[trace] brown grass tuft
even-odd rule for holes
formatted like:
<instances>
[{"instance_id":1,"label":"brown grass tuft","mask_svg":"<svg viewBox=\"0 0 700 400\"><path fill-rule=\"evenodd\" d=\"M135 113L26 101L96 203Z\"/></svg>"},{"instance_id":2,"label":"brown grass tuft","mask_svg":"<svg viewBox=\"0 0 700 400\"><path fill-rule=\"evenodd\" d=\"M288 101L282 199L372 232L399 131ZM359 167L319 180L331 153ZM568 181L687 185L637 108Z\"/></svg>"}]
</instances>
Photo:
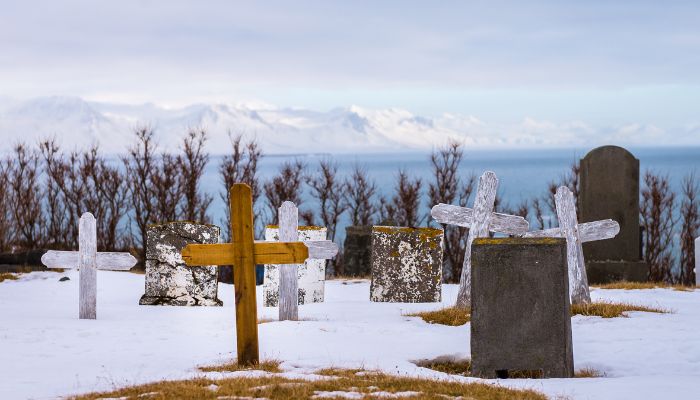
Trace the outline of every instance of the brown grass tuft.
<instances>
[{"instance_id":1,"label":"brown grass tuft","mask_svg":"<svg viewBox=\"0 0 700 400\"><path fill-rule=\"evenodd\" d=\"M635 311L659 313L669 313L672 311L666 309L651 307L637 305L626 303L600 302L595 302L588 304L575 304L571 306L571 315L596 316L604 318L627 317L627 312Z\"/></svg>"},{"instance_id":2,"label":"brown grass tuft","mask_svg":"<svg viewBox=\"0 0 700 400\"><path fill-rule=\"evenodd\" d=\"M587 367L576 371L574 377L577 378L593 378L606 377L605 373L601 372L590 367Z\"/></svg>"},{"instance_id":3,"label":"brown grass tuft","mask_svg":"<svg viewBox=\"0 0 700 400\"><path fill-rule=\"evenodd\" d=\"M404 316L415 317L421 317L425 322L433 324L438 324L452 326L460 326L465 324L470 321L470 309L463 309L455 307L450 307L432 311L419 312L404 314Z\"/></svg>"},{"instance_id":4,"label":"brown grass tuft","mask_svg":"<svg viewBox=\"0 0 700 400\"><path fill-rule=\"evenodd\" d=\"M212 380L208 379L195 379L179 381L165 381L120 389L110 392L94 393L73 397L74 400L95 400L101 398L120 398L135 399L144 398L160 400L167 399L265 398L272 400L281 399L311 399L329 395L329 392L342 392L335 398L340 398L343 394L350 393L364 399L374 399L387 396L377 392L394 393L398 396L412 394L411 399L439 399L460 397L478 400L546 400L546 396L533 390L518 390L480 383L468 383L394 376L381 373L357 373L356 369L347 374L343 370L329 369L325 372L333 371L337 378L307 381L276 376L252 378L244 377Z\"/></svg>"},{"instance_id":5,"label":"brown grass tuft","mask_svg":"<svg viewBox=\"0 0 700 400\"><path fill-rule=\"evenodd\" d=\"M259 370L274 373L283 372L280 368L281 360L268 360L260 362L260 363L247 366L240 366L234 359L234 361L220 365L202 367L198 368L203 372L231 372L247 370Z\"/></svg>"},{"instance_id":6,"label":"brown grass tuft","mask_svg":"<svg viewBox=\"0 0 700 400\"><path fill-rule=\"evenodd\" d=\"M0 282L2 282L6 280L16 280L20 277L18 275L10 273L0 273Z\"/></svg>"},{"instance_id":7,"label":"brown grass tuft","mask_svg":"<svg viewBox=\"0 0 700 400\"><path fill-rule=\"evenodd\" d=\"M670 284L663 282L639 282L619 281L596 286L596 288L603 289L610 289L633 290L651 289L662 288L669 288L678 291L692 291L695 289L692 287L674 284Z\"/></svg>"},{"instance_id":8,"label":"brown grass tuft","mask_svg":"<svg viewBox=\"0 0 700 400\"><path fill-rule=\"evenodd\" d=\"M439 357L431 360L420 360L414 363L418 366L453 375L471 376L471 359L457 359L453 357Z\"/></svg>"}]
</instances>

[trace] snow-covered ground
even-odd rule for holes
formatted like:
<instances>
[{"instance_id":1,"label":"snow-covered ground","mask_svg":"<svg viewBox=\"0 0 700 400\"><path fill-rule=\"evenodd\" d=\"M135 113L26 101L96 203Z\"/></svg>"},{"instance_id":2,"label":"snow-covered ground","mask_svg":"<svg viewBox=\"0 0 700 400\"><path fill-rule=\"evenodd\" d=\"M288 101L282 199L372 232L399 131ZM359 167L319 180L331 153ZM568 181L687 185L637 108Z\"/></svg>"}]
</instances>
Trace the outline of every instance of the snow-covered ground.
<instances>
[{"instance_id":1,"label":"snow-covered ground","mask_svg":"<svg viewBox=\"0 0 700 400\"><path fill-rule=\"evenodd\" d=\"M199 374L195 367L229 361L236 356L232 285L221 285L218 291L225 307L202 308L139 306L138 301L144 289L143 275L105 271L98 271L98 320L77 320L78 287L77 272L62 273L35 273L24 275L20 280L0 282L0 399L51 398L157 380L189 377ZM563 395L575 399L697 399L700 379L700 291L686 292L657 289L640 291L592 290L593 299L609 299L670 308L675 314L630 313L630 318L605 319L579 316L572 318L575 368L592 367L606 374L602 379L500 380L497 384L537 389L553 397ZM453 285L443 285L443 304L400 304L370 303L368 281L331 281L326 284L326 303L300 306L300 322L272 322L259 325L261 358L283 360L283 369L300 374L324 367L352 367L377 368L393 373L447 378L448 375L415 366L411 361L447 355L469 357L469 325L454 327L430 325L417 318L403 317L403 313L419 310L436 309L453 302L457 287ZM277 309L260 307L259 317L276 318ZM64 274L72 279L66 282L57 281Z\"/></svg>"}]
</instances>

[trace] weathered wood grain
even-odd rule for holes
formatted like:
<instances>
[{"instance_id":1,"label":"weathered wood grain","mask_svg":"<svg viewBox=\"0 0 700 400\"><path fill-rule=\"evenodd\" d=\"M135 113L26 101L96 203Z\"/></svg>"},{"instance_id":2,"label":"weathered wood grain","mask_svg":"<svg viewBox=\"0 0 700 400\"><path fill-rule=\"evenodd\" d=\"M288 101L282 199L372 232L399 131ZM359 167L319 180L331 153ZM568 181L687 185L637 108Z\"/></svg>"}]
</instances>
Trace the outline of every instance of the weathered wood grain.
<instances>
[{"instance_id":1,"label":"weathered wood grain","mask_svg":"<svg viewBox=\"0 0 700 400\"><path fill-rule=\"evenodd\" d=\"M495 173L487 170L480 178L473 208L473 212L466 246L464 259L460 281L460 285L457 297L456 306L465 309L470 307L471 303L471 251L472 243L475 238L488 236L489 230L489 225L495 201L498 184L498 180Z\"/></svg>"},{"instance_id":2,"label":"weathered wood grain","mask_svg":"<svg viewBox=\"0 0 700 400\"><path fill-rule=\"evenodd\" d=\"M618 223L611 219L578 224L579 235L582 243L613 238L619 233L620 227ZM553 228L528 232L522 235L524 237L565 237L560 228Z\"/></svg>"},{"instance_id":3,"label":"weathered wood grain","mask_svg":"<svg viewBox=\"0 0 700 400\"><path fill-rule=\"evenodd\" d=\"M280 264L280 271L279 300L279 320L298 320L298 288L297 269L299 264ZM285 201L278 210L279 230L279 240L285 242L294 242L298 240L298 210L294 203L289 201Z\"/></svg>"},{"instance_id":4,"label":"weathered wood grain","mask_svg":"<svg viewBox=\"0 0 700 400\"><path fill-rule=\"evenodd\" d=\"M431 208L431 215L436 221L440 223L460 226L469 228L472 222L474 213L474 209L441 203ZM490 219L488 229L491 232L496 232L511 235L522 235L529 229L529 225L526 219L520 216L516 216L494 212L490 214Z\"/></svg>"},{"instance_id":5,"label":"weathered wood grain","mask_svg":"<svg viewBox=\"0 0 700 400\"><path fill-rule=\"evenodd\" d=\"M96 319L96 222L94 216L90 213L85 212L80 218L79 225L79 258L78 262L79 274L79 319Z\"/></svg>"},{"instance_id":6,"label":"weathered wood grain","mask_svg":"<svg viewBox=\"0 0 700 400\"><path fill-rule=\"evenodd\" d=\"M330 259L338 253L338 245L328 240L324 241L288 242L255 241L254 246L255 261L259 264L301 264L308 258L319 259ZM188 244L182 251L182 257L187 266L220 265L234 265L233 245L229 243L219 244Z\"/></svg>"},{"instance_id":7,"label":"weathered wood grain","mask_svg":"<svg viewBox=\"0 0 700 400\"><path fill-rule=\"evenodd\" d=\"M137 259L129 253L121 252L97 252L96 257L96 267L100 270L129 270L136 264ZM54 268L69 269L78 267L79 257L78 252L72 251L62 251L48 250L41 258L42 264L50 268Z\"/></svg>"},{"instance_id":8,"label":"weathered wood grain","mask_svg":"<svg viewBox=\"0 0 700 400\"><path fill-rule=\"evenodd\" d=\"M234 184L230 190L231 227L234 261L234 281L236 316L237 346L238 365L250 365L259 363L259 353L257 319L256 289L255 282L255 267L253 221L253 210L251 190L247 184Z\"/></svg>"},{"instance_id":9,"label":"weathered wood grain","mask_svg":"<svg viewBox=\"0 0 700 400\"><path fill-rule=\"evenodd\" d=\"M575 304L590 303L590 296L583 255L582 244L578 228L574 198L572 193L567 187L563 186L557 189L555 196L556 211L562 235L566 238L567 246L567 261L569 276L569 287L571 303Z\"/></svg>"}]
</instances>

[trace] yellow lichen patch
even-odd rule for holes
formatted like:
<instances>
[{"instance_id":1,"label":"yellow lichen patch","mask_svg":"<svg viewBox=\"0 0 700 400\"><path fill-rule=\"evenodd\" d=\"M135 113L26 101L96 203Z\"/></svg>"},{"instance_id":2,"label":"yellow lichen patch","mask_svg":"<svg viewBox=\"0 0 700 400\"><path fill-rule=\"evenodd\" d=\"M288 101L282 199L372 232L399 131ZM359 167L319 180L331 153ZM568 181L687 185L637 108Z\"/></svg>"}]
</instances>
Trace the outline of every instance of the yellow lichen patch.
<instances>
[{"instance_id":1,"label":"yellow lichen patch","mask_svg":"<svg viewBox=\"0 0 700 400\"><path fill-rule=\"evenodd\" d=\"M599 289L608 289L631 290L638 290L662 288L669 288L678 291L692 291L696 289L690 286L686 286L673 284L669 284L662 282L639 282L619 281L595 286L593 286Z\"/></svg>"},{"instance_id":2,"label":"yellow lichen patch","mask_svg":"<svg viewBox=\"0 0 700 400\"><path fill-rule=\"evenodd\" d=\"M373 232L378 232L392 235L404 233L409 234L413 233L418 232L422 241L427 241L427 240L443 234L443 232L441 229L426 227L404 227L382 226L373 226L372 228Z\"/></svg>"},{"instance_id":3,"label":"yellow lichen patch","mask_svg":"<svg viewBox=\"0 0 700 400\"><path fill-rule=\"evenodd\" d=\"M548 237L538 238L520 238L502 237L497 238L478 238L474 239L474 244L485 245L497 245L501 244L518 245L550 245L559 244L565 240L561 238L552 238Z\"/></svg>"},{"instance_id":4,"label":"yellow lichen patch","mask_svg":"<svg viewBox=\"0 0 700 400\"><path fill-rule=\"evenodd\" d=\"M311 225L309 226L298 226L297 229L299 231L313 231L326 229L325 227L319 226L315 226ZM279 225L267 225L266 228L271 229L279 229Z\"/></svg>"},{"instance_id":5,"label":"yellow lichen patch","mask_svg":"<svg viewBox=\"0 0 700 400\"><path fill-rule=\"evenodd\" d=\"M450 307L437 310L403 314L405 316L422 318L425 322L433 324L438 324L452 326L460 326L465 324L470 321L470 310L456 307Z\"/></svg>"},{"instance_id":6,"label":"yellow lichen patch","mask_svg":"<svg viewBox=\"0 0 700 400\"><path fill-rule=\"evenodd\" d=\"M20 277L16 274L10 273L0 273L0 282L2 282L6 280L16 280Z\"/></svg>"},{"instance_id":7,"label":"yellow lichen patch","mask_svg":"<svg viewBox=\"0 0 700 400\"><path fill-rule=\"evenodd\" d=\"M546 396L533 390L519 390L481 383L471 383L419 378L400 377L381 373L352 370L347 373L333 369L335 379L316 379L312 380L290 379L278 376L229 378L212 380L208 379L194 379L178 381L165 381L115 390L110 392L94 393L73 397L76 400L95 400L100 398L149 399L208 399L241 398L292 399L345 398L374 399L391 397L417 399L449 399L460 398L476 400L546 400Z\"/></svg>"},{"instance_id":8,"label":"yellow lichen patch","mask_svg":"<svg viewBox=\"0 0 700 400\"><path fill-rule=\"evenodd\" d=\"M273 373L277 373L282 372L280 368L281 360L267 360L259 363L246 366L240 366L234 359L234 361L220 365L200 367L199 370L206 372L230 372L248 370L260 370Z\"/></svg>"},{"instance_id":9,"label":"yellow lichen patch","mask_svg":"<svg viewBox=\"0 0 700 400\"><path fill-rule=\"evenodd\" d=\"M660 308L636 305L627 303L604 302L595 302L587 304L575 304L571 306L571 315L596 316L606 318L627 317L627 312L637 311L640 312L665 313L669 313L672 311Z\"/></svg>"}]
</instances>

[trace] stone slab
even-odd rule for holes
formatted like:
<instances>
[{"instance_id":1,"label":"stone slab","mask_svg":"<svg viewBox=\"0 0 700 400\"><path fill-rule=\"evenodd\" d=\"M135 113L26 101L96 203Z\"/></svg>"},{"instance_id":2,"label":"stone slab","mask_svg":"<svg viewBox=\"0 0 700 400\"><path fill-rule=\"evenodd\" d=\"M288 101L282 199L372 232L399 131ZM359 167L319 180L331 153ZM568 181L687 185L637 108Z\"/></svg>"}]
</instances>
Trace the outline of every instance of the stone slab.
<instances>
[{"instance_id":1,"label":"stone slab","mask_svg":"<svg viewBox=\"0 0 700 400\"><path fill-rule=\"evenodd\" d=\"M487 378L508 377L527 371L543 377L573 377L574 371L566 249L566 241L562 238L477 238L472 245L472 285L471 340L472 370L473 375Z\"/></svg>"},{"instance_id":2,"label":"stone slab","mask_svg":"<svg viewBox=\"0 0 700 400\"><path fill-rule=\"evenodd\" d=\"M208 244L214 244L219 242L220 228L214 225L206 225L187 222L171 222L163 224L148 226L146 242L146 254L145 293L141 298L139 304L144 305L201 306L222 306L222 301L217 298L217 266L187 267L182 259L180 252L189 243Z\"/></svg>"},{"instance_id":3,"label":"stone slab","mask_svg":"<svg viewBox=\"0 0 700 400\"><path fill-rule=\"evenodd\" d=\"M586 270L589 284L603 284L620 281L639 282L646 282L648 279L649 270L647 262L642 261L586 261Z\"/></svg>"},{"instance_id":4,"label":"stone slab","mask_svg":"<svg viewBox=\"0 0 700 400\"><path fill-rule=\"evenodd\" d=\"M340 272L343 276L356 277L368 277L371 273L371 260L372 250L371 246L372 234L372 226L348 226L346 229L346 234L344 242L342 264L343 266Z\"/></svg>"},{"instance_id":5,"label":"stone slab","mask_svg":"<svg viewBox=\"0 0 700 400\"><path fill-rule=\"evenodd\" d=\"M416 228L381 226L374 226L372 230L372 277L370 291L370 300L376 302L395 302L418 303L439 302L441 298L443 247L443 230L431 228Z\"/></svg>"},{"instance_id":6,"label":"stone slab","mask_svg":"<svg viewBox=\"0 0 700 400\"><path fill-rule=\"evenodd\" d=\"M323 302L324 298L326 260L308 259L305 263L298 266L297 270L299 297L299 305ZM271 264L266 264L264 273L263 286L263 305L266 307L276 307L279 303L279 282L280 278L279 265ZM300 226L298 229L298 238L301 241L320 240L326 240L327 230L325 227L312 226ZM279 228L276 226L267 226L265 232L265 241L279 241Z\"/></svg>"}]
</instances>

